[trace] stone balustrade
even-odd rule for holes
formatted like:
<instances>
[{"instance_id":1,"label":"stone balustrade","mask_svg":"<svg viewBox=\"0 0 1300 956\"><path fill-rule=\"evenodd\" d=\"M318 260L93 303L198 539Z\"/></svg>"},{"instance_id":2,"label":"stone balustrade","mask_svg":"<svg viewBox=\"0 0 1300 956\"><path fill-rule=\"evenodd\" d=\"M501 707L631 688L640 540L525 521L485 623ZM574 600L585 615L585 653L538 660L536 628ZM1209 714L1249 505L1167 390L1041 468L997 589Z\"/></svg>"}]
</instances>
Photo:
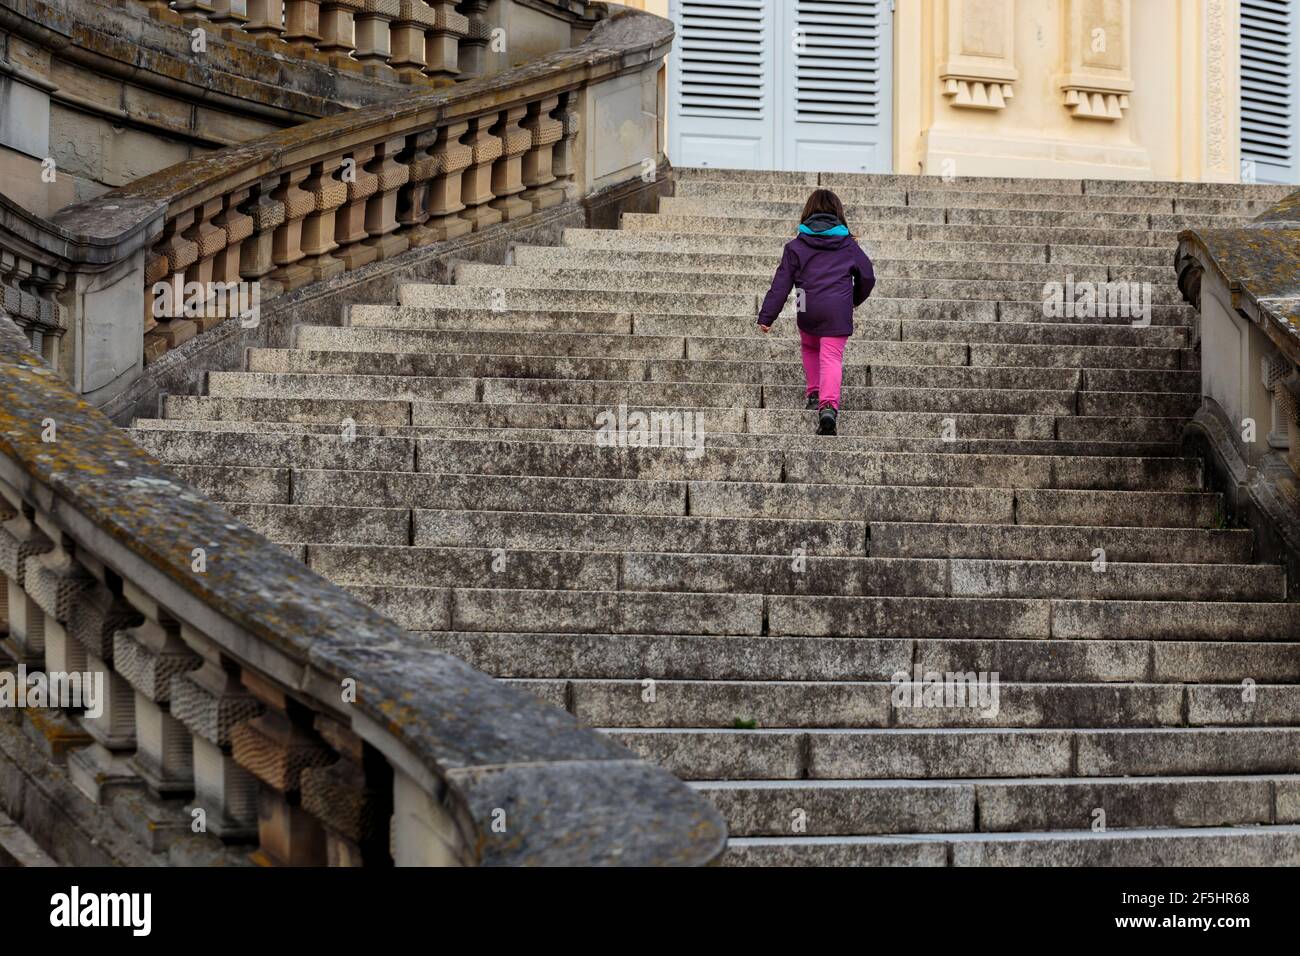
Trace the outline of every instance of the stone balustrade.
<instances>
[{"instance_id":1,"label":"stone balustrade","mask_svg":"<svg viewBox=\"0 0 1300 956\"><path fill-rule=\"evenodd\" d=\"M186 161L57 212L48 230L91 250L114 267L116 280L101 282L71 306L79 341L103 344L95 365L79 377L77 389L88 396L110 395L147 364L226 318L256 323L258 307L274 297L427 244L510 221L644 173L645 160L662 161L661 113L642 113L644 102L655 103L656 80L673 33L666 20L618 7L575 47L537 58L514 70L323 118ZM599 118L609 129L585 129Z\"/></svg>"},{"instance_id":2,"label":"stone balustrade","mask_svg":"<svg viewBox=\"0 0 1300 956\"><path fill-rule=\"evenodd\" d=\"M1243 228L1183 231L1176 259L1183 296L1198 307L1203 404L1191 428L1215 468L1230 502L1245 521L1261 529L1263 557L1281 559L1289 568L1292 589L1300 585L1300 192L1293 193Z\"/></svg>"},{"instance_id":3,"label":"stone balustrade","mask_svg":"<svg viewBox=\"0 0 1300 956\"><path fill-rule=\"evenodd\" d=\"M100 676L99 699L73 698L6 711L0 725L0 778L21 776L10 734L15 719L76 788L53 799L49 815L103 811L93 848L50 826L39 805L49 782L24 790L18 824L53 845L56 858L108 862L239 862L352 865L419 864L706 864L722 852L726 829L713 805L668 774L522 690L507 686L428 646L316 574L177 480L65 384L10 321L0 322L0 670ZM314 163L306 180L273 176L271 201L287 205L294 190L331 169ZM169 240L198 263L204 245L186 227ZM378 174L402 149L387 141L370 166ZM308 190L301 219L321 212L320 192ZM411 183L378 183L371 199Z\"/></svg>"},{"instance_id":4,"label":"stone balustrade","mask_svg":"<svg viewBox=\"0 0 1300 956\"><path fill-rule=\"evenodd\" d=\"M146 7L154 18L190 27L206 23L226 36L242 36L269 50L282 45L298 57L318 59L337 69L360 71L381 78L398 78L409 83L436 83L484 75L483 51L491 30L486 17L488 0L459 3L449 0L120 0L126 4ZM598 6L568 2L552 5L576 22L595 19L602 13Z\"/></svg>"}]
</instances>

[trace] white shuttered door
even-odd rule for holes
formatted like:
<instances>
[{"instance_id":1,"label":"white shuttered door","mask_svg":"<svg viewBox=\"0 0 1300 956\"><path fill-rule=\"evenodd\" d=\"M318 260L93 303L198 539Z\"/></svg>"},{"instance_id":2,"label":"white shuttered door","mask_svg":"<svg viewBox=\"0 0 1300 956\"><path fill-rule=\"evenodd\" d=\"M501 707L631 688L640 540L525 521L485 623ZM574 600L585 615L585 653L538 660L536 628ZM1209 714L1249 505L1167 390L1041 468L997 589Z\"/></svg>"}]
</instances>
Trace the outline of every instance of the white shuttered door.
<instances>
[{"instance_id":1,"label":"white shuttered door","mask_svg":"<svg viewBox=\"0 0 1300 956\"><path fill-rule=\"evenodd\" d=\"M1241 152L1243 164L1243 178L1268 183L1300 183L1300 130L1296 125L1300 114L1300 13L1298 0L1241 0Z\"/></svg>"},{"instance_id":2,"label":"white shuttered door","mask_svg":"<svg viewBox=\"0 0 1300 956\"><path fill-rule=\"evenodd\" d=\"M678 31L669 66L670 158L678 165L841 171L887 171L891 168L890 93L890 0L670 0L670 15Z\"/></svg>"}]
</instances>

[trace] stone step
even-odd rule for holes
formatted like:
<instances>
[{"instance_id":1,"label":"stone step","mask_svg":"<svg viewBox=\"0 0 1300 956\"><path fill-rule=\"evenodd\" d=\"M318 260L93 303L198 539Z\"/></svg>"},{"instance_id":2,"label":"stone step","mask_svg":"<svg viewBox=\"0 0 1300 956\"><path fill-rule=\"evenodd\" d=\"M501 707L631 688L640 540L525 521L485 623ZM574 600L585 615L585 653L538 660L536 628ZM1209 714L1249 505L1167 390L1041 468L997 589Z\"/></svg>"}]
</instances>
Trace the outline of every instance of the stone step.
<instances>
[{"instance_id":1,"label":"stone step","mask_svg":"<svg viewBox=\"0 0 1300 956\"><path fill-rule=\"evenodd\" d=\"M872 257L877 279L924 279L929 278L1014 281L1043 283L1062 280L1063 273L1072 274L1075 282L1148 281L1154 283L1170 283L1175 279L1169 262L1157 265L1088 264L1070 265L1064 261L1038 262L972 260L973 255L987 256L994 252L972 243L967 256L935 259ZM696 273L750 273L770 277L781 250L776 245L769 254L690 253L646 250L588 249L565 246L537 246L520 244L511 247L506 264L556 269L592 267L600 270L677 271L688 269Z\"/></svg>"},{"instance_id":2,"label":"stone step","mask_svg":"<svg viewBox=\"0 0 1300 956\"><path fill-rule=\"evenodd\" d=\"M1299 666L1286 643L1259 643L1125 640L989 639L762 636L707 636L672 634L538 633L423 631L420 639L497 676L531 679L553 678L765 681L914 681L917 666L924 672L959 673L998 671L1001 680L1040 683L1158 682L1163 683L1238 683L1247 677L1269 683L1295 683Z\"/></svg>"},{"instance_id":3,"label":"stone step","mask_svg":"<svg viewBox=\"0 0 1300 956\"><path fill-rule=\"evenodd\" d=\"M487 538L476 546L451 548L391 546L322 546L309 549L310 564L325 576L340 583L435 588L467 587L516 589L735 592L853 596L1006 597L1220 601L1271 601L1285 598L1285 579L1279 567L1248 565L1132 564L1110 561L1102 572L1090 563L975 559L829 557L800 546L785 554L693 554L635 551L505 550L504 543Z\"/></svg>"},{"instance_id":4,"label":"stone step","mask_svg":"<svg viewBox=\"0 0 1300 956\"><path fill-rule=\"evenodd\" d=\"M1120 729L1166 728L1186 726L1185 714L1197 699L1224 690L1220 685L1125 683L1012 683L981 672L977 694L974 673L961 677L971 682L954 691L953 703L920 704L898 694L909 689L919 697L923 685L885 681L655 681L651 688L644 680L575 679L571 680L506 679L511 683L568 709L583 723L604 728L670 728L689 729L731 728L738 722L764 727L798 727L810 729L929 728ZM1298 691L1294 686L1277 685L1279 690ZM1261 694L1275 685L1261 685ZM1240 695L1239 685L1227 688ZM1289 723L1300 722L1293 713Z\"/></svg>"},{"instance_id":5,"label":"stone step","mask_svg":"<svg viewBox=\"0 0 1300 956\"><path fill-rule=\"evenodd\" d=\"M592 267L555 268L517 265L509 266L462 262L456 265L453 278L456 284L495 289L593 289L625 291L744 293L766 294L778 260L772 259L765 273L705 273L619 269L599 270ZM1040 301L1059 285L1061 301L1079 302L1085 294L1095 299L1099 307L1131 301L1130 296L1137 295L1140 304L1182 305L1183 297L1171 277L1131 293L1128 281L1117 283L1115 289L1087 286L1080 288L1072 272L1062 269L1049 285L1042 282L1012 280L917 278L879 278L871 294L875 297L901 299L1013 300Z\"/></svg>"},{"instance_id":6,"label":"stone step","mask_svg":"<svg viewBox=\"0 0 1300 956\"><path fill-rule=\"evenodd\" d=\"M885 188L841 186L834 191L847 206L865 207L904 204L908 207L955 209L983 208L1049 210L1061 212L1096 211L1159 214L1183 213L1190 214L1254 216L1271 208L1277 199L1249 196L1210 198L1175 194L1155 195L1127 195L1067 194L1058 192L957 190L950 188ZM759 204L785 204L794 207L791 214L797 218L809 193L808 186L785 184L760 184L709 180L685 180L675 183L674 197L667 198L669 205L666 209L661 198L660 211L677 208L673 200L697 200L748 205Z\"/></svg>"},{"instance_id":7,"label":"stone step","mask_svg":"<svg viewBox=\"0 0 1300 956\"><path fill-rule=\"evenodd\" d=\"M632 332L632 317L630 313L522 309L510 310L480 307L431 309L380 304L351 304L346 307L346 325L360 329L408 329L432 332L474 330L478 331L516 334L531 332L572 333L623 335Z\"/></svg>"},{"instance_id":8,"label":"stone step","mask_svg":"<svg viewBox=\"0 0 1300 956\"><path fill-rule=\"evenodd\" d=\"M730 839L721 861L722 866L914 866L1189 867L1224 866L1255 867L1300 864L1300 825L1257 827L1211 827L1110 830L1099 833L1069 830L1038 833L901 836L755 837Z\"/></svg>"},{"instance_id":9,"label":"stone step","mask_svg":"<svg viewBox=\"0 0 1300 956\"><path fill-rule=\"evenodd\" d=\"M602 412L619 414L603 405L512 405L401 403L405 415L423 423L415 426L362 423L369 408L365 400L320 404L329 406L315 412L312 399L227 399L198 396L167 396L164 402L165 419L137 419L133 427L144 430L314 433L341 437L347 429L359 436L496 440L593 444L602 441L596 425ZM995 438L935 438L861 434L836 436L831 446L837 451L953 455L957 454L1127 458L1172 458L1182 453L1172 432L1166 432L1169 440L1119 441ZM705 447L773 449L789 451L828 447L827 438L811 433L811 413L783 411L776 421L792 430L780 432L706 431ZM747 422L745 409L631 406L627 414L707 415L708 424L743 430ZM887 413L861 413L880 416L880 423L906 426L906 419ZM666 441L662 447L685 447L690 441ZM374 403L384 410L397 403ZM934 433L927 423L919 430ZM229 419L230 415L244 415L247 419Z\"/></svg>"},{"instance_id":10,"label":"stone step","mask_svg":"<svg viewBox=\"0 0 1300 956\"><path fill-rule=\"evenodd\" d=\"M294 349L393 353L534 355L642 359L675 359L687 355L687 338L751 336L755 331L752 317L653 316L637 315L633 334L612 334L527 331L514 333L481 328L471 319L461 329L439 330L337 326L296 326L293 337ZM1188 329L1169 326L1133 327L1120 324L979 322L949 322L941 320L902 320L860 317L856 321L850 349L865 341L929 341L1096 346L1136 346L1182 348L1188 344ZM775 323L773 333L791 340L798 335L795 323ZM670 332L652 331L657 322L665 326L678 325ZM798 358L793 348L787 355L792 362Z\"/></svg>"},{"instance_id":11,"label":"stone step","mask_svg":"<svg viewBox=\"0 0 1300 956\"><path fill-rule=\"evenodd\" d=\"M1140 265L1168 269L1172 267L1172 246L1133 246L1099 245L1056 237L1034 241L1000 241L987 239L887 238L858 235L857 239L872 259L906 259L924 261L955 259L1001 263L1014 262L1117 266ZM575 249L605 251L609 250L662 252L680 255L763 255L779 257L793 230L764 235L742 235L733 230L716 234L689 232L656 231L628 232L600 229L565 229L562 236L564 246Z\"/></svg>"},{"instance_id":12,"label":"stone step","mask_svg":"<svg viewBox=\"0 0 1300 956\"><path fill-rule=\"evenodd\" d=\"M1232 228L1253 218L1251 211L1235 208L1213 212L1193 211L1174 212L1168 199L1164 210L1106 209L1089 206L1066 210L1050 208L1025 208L1019 204L1002 206L980 205L932 205L890 204L883 200L871 203L846 202L845 212L850 227L870 228L872 224L935 223L997 225L1021 227L1054 227L1067 220L1075 228L1138 230L1150 228ZM660 199L659 215L682 217L773 220L797 225L804 201L780 202L751 199L740 203L724 198L684 197ZM1271 208L1271 204L1262 204L1261 210Z\"/></svg>"},{"instance_id":13,"label":"stone step","mask_svg":"<svg viewBox=\"0 0 1300 956\"><path fill-rule=\"evenodd\" d=\"M910 239L949 242L1032 243L1125 247L1129 246L1171 248L1176 244L1177 234L1181 229L1202 227L1217 217L1172 217L1161 217L1160 228L1077 227L1048 224L990 224L971 221L959 223L902 223L887 221L861 221L854 224L855 233L866 247L873 241ZM631 232L686 234L742 233L756 235L793 237L797 223L787 219L735 218L718 215L680 216L639 213L623 213L620 230Z\"/></svg>"},{"instance_id":14,"label":"stone step","mask_svg":"<svg viewBox=\"0 0 1300 956\"><path fill-rule=\"evenodd\" d=\"M1150 777L1199 775L1300 774L1300 727L1135 729L1005 729L743 730L623 729L609 731L614 740L687 780L942 779L1048 777Z\"/></svg>"},{"instance_id":15,"label":"stone step","mask_svg":"<svg viewBox=\"0 0 1300 956\"><path fill-rule=\"evenodd\" d=\"M1300 822L1287 815L1279 822L1274 807L1280 790L1284 807L1290 794L1300 794L1300 775L1259 776L1166 777L1110 780L1069 777L966 781L930 780L904 781L701 781L691 786L712 800L724 815L731 838L791 836L796 823L802 837L894 834L1092 830L1099 822L1107 832L1157 827L1216 827Z\"/></svg>"},{"instance_id":16,"label":"stone step","mask_svg":"<svg viewBox=\"0 0 1300 956\"><path fill-rule=\"evenodd\" d=\"M365 501L372 507L400 506L435 509L741 517L1040 525L1215 528L1221 504L1220 495L1200 492L1125 491L829 484L780 484L761 482L441 474L432 472L293 469L292 500L286 494L288 468L265 468L202 464L174 464L172 470L218 500L327 505L340 501ZM265 491L266 497L229 497L242 488Z\"/></svg>"},{"instance_id":17,"label":"stone step","mask_svg":"<svg viewBox=\"0 0 1300 956\"><path fill-rule=\"evenodd\" d=\"M1134 180L1092 180L1020 177L954 176L871 173L833 173L738 170L709 167L674 166L674 183L701 182L722 184L795 185L805 187L805 193L818 186L830 189L902 189L910 192L919 190L958 193L971 192L997 192L1072 195L1209 198L1239 198L1276 202L1293 192L1293 187L1275 185Z\"/></svg>"}]
</instances>

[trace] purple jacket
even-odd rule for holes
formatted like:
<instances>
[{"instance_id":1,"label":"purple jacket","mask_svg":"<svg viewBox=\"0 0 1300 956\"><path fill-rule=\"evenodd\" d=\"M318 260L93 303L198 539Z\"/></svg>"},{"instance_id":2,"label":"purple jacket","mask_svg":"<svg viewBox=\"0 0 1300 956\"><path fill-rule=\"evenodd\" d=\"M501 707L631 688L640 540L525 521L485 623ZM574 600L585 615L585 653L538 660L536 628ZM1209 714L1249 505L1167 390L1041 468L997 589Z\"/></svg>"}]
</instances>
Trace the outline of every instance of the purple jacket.
<instances>
[{"instance_id":1,"label":"purple jacket","mask_svg":"<svg viewBox=\"0 0 1300 956\"><path fill-rule=\"evenodd\" d=\"M775 321L793 287L803 290L805 300L797 318L798 328L809 334L819 336L850 336L853 330L853 309L867 299L875 284L874 270L870 259L852 237L800 234L784 246L782 258L758 316L758 324L769 326Z\"/></svg>"}]
</instances>

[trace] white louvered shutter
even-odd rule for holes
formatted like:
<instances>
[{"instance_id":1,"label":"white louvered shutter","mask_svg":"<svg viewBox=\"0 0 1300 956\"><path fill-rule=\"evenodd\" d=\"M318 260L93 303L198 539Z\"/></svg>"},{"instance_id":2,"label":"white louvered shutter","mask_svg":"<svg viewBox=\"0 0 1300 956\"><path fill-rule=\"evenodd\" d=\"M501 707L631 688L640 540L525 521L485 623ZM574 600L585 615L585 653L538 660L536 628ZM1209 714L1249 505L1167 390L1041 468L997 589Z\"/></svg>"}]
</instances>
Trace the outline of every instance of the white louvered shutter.
<instances>
[{"instance_id":1,"label":"white louvered shutter","mask_svg":"<svg viewBox=\"0 0 1300 956\"><path fill-rule=\"evenodd\" d=\"M774 71L771 0L673 0L669 12L678 31L670 61L670 156L677 165L706 165L734 168L771 168L776 164L773 148L774 112L771 98Z\"/></svg>"},{"instance_id":2,"label":"white louvered shutter","mask_svg":"<svg viewBox=\"0 0 1300 956\"><path fill-rule=\"evenodd\" d=\"M1244 178L1254 177L1258 182L1300 183L1300 154L1297 123L1300 102L1300 4L1292 0L1241 0L1241 151Z\"/></svg>"},{"instance_id":3,"label":"white louvered shutter","mask_svg":"<svg viewBox=\"0 0 1300 956\"><path fill-rule=\"evenodd\" d=\"M670 0L669 12L678 31L669 69L669 135L671 160L678 165L837 171L890 171L892 164L890 135L891 7L889 0Z\"/></svg>"}]
</instances>

